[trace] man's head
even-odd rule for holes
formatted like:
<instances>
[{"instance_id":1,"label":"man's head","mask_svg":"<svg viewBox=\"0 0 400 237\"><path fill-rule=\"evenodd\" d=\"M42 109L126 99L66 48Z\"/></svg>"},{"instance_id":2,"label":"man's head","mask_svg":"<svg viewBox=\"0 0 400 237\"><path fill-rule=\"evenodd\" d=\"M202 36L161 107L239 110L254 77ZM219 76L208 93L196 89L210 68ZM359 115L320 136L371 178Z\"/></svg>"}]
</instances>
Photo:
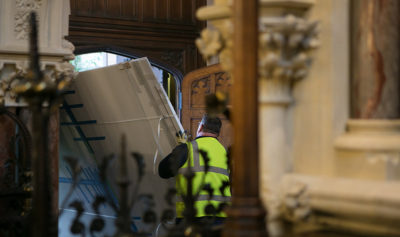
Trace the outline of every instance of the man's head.
<instances>
[{"instance_id":1,"label":"man's head","mask_svg":"<svg viewBox=\"0 0 400 237\"><path fill-rule=\"evenodd\" d=\"M197 136L213 136L218 137L222 124L221 120L217 117L211 117L206 114L204 114L202 119L199 125L197 132Z\"/></svg>"}]
</instances>

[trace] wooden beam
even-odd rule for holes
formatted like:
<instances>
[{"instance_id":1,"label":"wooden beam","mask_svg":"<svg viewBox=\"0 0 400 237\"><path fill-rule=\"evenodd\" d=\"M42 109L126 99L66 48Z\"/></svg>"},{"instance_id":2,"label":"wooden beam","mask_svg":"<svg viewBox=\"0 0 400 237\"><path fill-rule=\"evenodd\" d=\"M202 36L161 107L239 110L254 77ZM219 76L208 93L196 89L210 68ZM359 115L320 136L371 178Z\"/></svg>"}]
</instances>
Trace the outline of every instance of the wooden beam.
<instances>
[{"instance_id":1,"label":"wooden beam","mask_svg":"<svg viewBox=\"0 0 400 237\"><path fill-rule=\"evenodd\" d=\"M259 195L258 135L258 23L258 0L234 0L233 20L234 24L234 48L233 55L234 59L232 104L233 108L232 114L232 118L234 133L234 141L232 149L233 161L233 181L232 185L233 193L232 205L227 212L229 216L222 235L226 237L239 236L267 236L265 219L266 213L262 205Z\"/></svg>"}]
</instances>

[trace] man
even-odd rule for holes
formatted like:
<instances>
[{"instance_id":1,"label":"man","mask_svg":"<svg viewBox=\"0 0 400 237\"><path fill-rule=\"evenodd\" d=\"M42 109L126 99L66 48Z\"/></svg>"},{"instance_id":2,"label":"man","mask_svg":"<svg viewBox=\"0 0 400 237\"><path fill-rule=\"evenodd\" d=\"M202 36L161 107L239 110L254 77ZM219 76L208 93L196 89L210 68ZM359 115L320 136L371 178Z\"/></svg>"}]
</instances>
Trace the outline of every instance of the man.
<instances>
[{"instance_id":1,"label":"man","mask_svg":"<svg viewBox=\"0 0 400 237\"><path fill-rule=\"evenodd\" d=\"M196 209L196 219L199 220L206 218L208 216L216 216L216 224L221 223L227 215L222 212L211 214L205 211L206 206L211 203L217 211L220 204L229 202L231 196L229 184L229 174L226 150L217 139L222 125L221 120L217 117L211 117L204 115L199 125L196 138L191 142L187 142L184 134L177 135L179 145L165 158L160 162L159 169L159 177L166 178L176 177L176 185L178 192L178 200L176 203L177 220L183 218L183 214L185 207L180 194L187 194L186 185L187 183L184 175L189 169L196 174L192 181L193 187L193 193L204 188L204 184L209 184L214 193L209 201L209 195L206 190L202 190L194 205ZM208 172L205 172L205 165L203 153L209 158L208 165ZM221 192L220 187L225 187Z\"/></svg>"}]
</instances>

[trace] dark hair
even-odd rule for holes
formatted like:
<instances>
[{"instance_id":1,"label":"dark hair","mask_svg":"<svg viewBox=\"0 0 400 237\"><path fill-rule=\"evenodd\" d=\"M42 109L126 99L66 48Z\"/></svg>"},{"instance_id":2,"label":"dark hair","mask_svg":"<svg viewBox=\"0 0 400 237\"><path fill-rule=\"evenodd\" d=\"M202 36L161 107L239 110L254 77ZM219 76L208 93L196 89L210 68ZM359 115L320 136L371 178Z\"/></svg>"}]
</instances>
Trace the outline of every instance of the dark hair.
<instances>
[{"instance_id":1,"label":"dark hair","mask_svg":"<svg viewBox=\"0 0 400 237\"><path fill-rule=\"evenodd\" d=\"M222 124L221 120L217 117L216 116L214 117L209 116L206 114L204 114L202 120L201 119L201 123L203 126L203 131L206 132L212 133L218 135L220 135L219 134Z\"/></svg>"}]
</instances>

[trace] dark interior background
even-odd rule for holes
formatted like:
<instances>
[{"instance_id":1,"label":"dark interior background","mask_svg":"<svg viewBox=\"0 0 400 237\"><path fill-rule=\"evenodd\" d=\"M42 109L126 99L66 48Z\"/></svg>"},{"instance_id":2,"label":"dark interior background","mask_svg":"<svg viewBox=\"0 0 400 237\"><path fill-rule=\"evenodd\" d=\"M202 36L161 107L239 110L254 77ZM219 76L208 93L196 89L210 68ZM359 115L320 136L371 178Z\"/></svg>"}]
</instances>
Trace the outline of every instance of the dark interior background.
<instances>
[{"instance_id":1,"label":"dark interior background","mask_svg":"<svg viewBox=\"0 0 400 237\"><path fill-rule=\"evenodd\" d=\"M103 51L111 52L133 57L148 57L152 63L173 73L180 83L184 75L191 71L205 66L205 62L201 57L194 43L205 23L197 20L195 16L196 10L201 6L206 5L206 0L70 0L71 6L71 12L69 26L69 39L76 47L75 54Z\"/></svg>"}]
</instances>

